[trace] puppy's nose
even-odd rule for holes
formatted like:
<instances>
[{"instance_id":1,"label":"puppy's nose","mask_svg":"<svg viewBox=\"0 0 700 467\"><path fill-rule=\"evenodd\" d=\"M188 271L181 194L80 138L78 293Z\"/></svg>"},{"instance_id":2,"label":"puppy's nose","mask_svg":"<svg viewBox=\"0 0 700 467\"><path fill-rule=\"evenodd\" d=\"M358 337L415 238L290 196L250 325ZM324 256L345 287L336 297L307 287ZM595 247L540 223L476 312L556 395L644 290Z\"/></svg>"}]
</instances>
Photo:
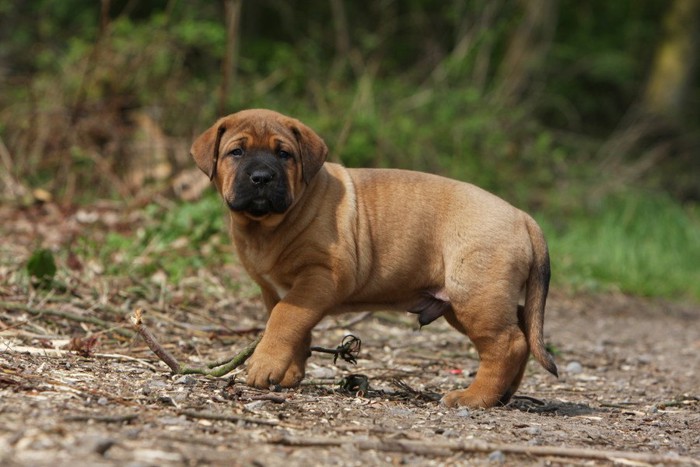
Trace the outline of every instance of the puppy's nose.
<instances>
[{"instance_id":1,"label":"puppy's nose","mask_svg":"<svg viewBox=\"0 0 700 467\"><path fill-rule=\"evenodd\" d=\"M273 180L274 175L271 171L263 169L258 169L253 171L249 175L251 182L255 185L261 186L266 184Z\"/></svg>"}]
</instances>

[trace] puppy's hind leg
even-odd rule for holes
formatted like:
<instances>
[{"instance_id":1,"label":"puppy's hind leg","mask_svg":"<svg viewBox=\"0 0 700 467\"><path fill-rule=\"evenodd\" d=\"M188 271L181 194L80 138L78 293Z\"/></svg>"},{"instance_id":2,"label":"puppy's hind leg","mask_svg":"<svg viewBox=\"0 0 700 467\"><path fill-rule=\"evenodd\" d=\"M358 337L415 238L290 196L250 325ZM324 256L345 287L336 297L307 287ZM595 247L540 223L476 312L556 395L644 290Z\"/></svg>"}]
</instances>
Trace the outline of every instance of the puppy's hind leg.
<instances>
[{"instance_id":1,"label":"puppy's hind leg","mask_svg":"<svg viewBox=\"0 0 700 467\"><path fill-rule=\"evenodd\" d=\"M510 390L501 398L500 403L506 404L515 393L518 389L523 378L527 365L529 358L530 349L528 343L528 351L525 357L515 378L511 384ZM522 305L518 305L519 326L524 335L526 336L525 331L523 328L522 317L524 312L524 308Z\"/></svg>"},{"instance_id":2,"label":"puppy's hind leg","mask_svg":"<svg viewBox=\"0 0 700 467\"><path fill-rule=\"evenodd\" d=\"M529 351L528 343L517 321L517 301L499 294L485 293L477 293L466 304L460 305L452 304L452 309L445 314L447 321L458 330L466 334L474 344L480 357L480 363L475 379L467 389L451 391L443 399L443 403L450 407L463 406L474 408L486 408L506 403L517 389L522 378L527 362Z\"/></svg>"}]
</instances>

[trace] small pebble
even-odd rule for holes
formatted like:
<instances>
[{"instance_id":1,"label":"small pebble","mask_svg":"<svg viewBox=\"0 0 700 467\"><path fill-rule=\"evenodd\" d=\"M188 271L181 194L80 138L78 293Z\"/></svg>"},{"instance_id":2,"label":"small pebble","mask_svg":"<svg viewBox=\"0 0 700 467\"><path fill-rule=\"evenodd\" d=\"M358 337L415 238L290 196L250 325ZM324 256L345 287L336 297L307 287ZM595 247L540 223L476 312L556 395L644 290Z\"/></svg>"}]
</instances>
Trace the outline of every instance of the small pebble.
<instances>
[{"instance_id":1,"label":"small pebble","mask_svg":"<svg viewBox=\"0 0 700 467\"><path fill-rule=\"evenodd\" d=\"M117 441L115 439L106 437L99 435L87 434L78 438L77 442L79 446L88 452L95 452L103 456Z\"/></svg>"},{"instance_id":2,"label":"small pebble","mask_svg":"<svg viewBox=\"0 0 700 467\"><path fill-rule=\"evenodd\" d=\"M410 417L414 415L414 413L411 409L399 407L395 407L397 408L388 408L388 411L390 415L400 417Z\"/></svg>"},{"instance_id":3,"label":"small pebble","mask_svg":"<svg viewBox=\"0 0 700 467\"><path fill-rule=\"evenodd\" d=\"M264 400L257 400L244 405L245 409L250 411L254 411L261 408L268 403Z\"/></svg>"},{"instance_id":4,"label":"small pebble","mask_svg":"<svg viewBox=\"0 0 700 467\"><path fill-rule=\"evenodd\" d=\"M173 399L173 398L167 395L160 395L162 396L158 397L158 402L165 405L172 406L177 406L177 405Z\"/></svg>"},{"instance_id":5,"label":"small pebble","mask_svg":"<svg viewBox=\"0 0 700 467\"><path fill-rule=\"evenodd\" d=\"M315 368L311 368L307 373L308 376L314 379L329 379L333 378L337 375L337 371L335 369L326 367L317 367Z\"/></svg>"},{"instance_id":6,"label":"small pebble","mask_svg":"<svg viewBox=\"0 0 700 467\"><path fill-rule=\"evenodd\" d=\"M124 431L124 435L125 435L127 439L138 439L143 429L144 428L135 427L133 428L129 428Z\"/></svg>"},{"instance_id":7,"label":"small pebble","mask_svg":"<svg viewBox=\"0 0 700 467\"><path fill-rule=\"evenodd\" d=\"M653 357L651 355L647 354L642 354L637 357L638 362L641 364L648 364L652 362L653 361Z\"/></svg>"},{"instance_id":8,"label":"small pebble","mask_svg":"<svg viewBox=\"0 0 700 467\"><path fill-rule=\"evenodd\" d=\"M107 398L103 396L99 398L97 402L98 405L102 405L103 406L108 404L109 402Z\"/></svg>"},{"instance_id":9,"label":"small pebble","mask_svg":"<svg viewBox=\"0 0 700 467\"><path fill-rule=\"evenodd\" d=\"M93 451L103 456L104 456L109 449L117 443L116 439L107 438L103 438L94 444Z\"/></svg>"},{"instance_id":10,"label":"small pebble","mask_svg":"<svg viewBox=\"0 0 700 467\"><path fill-rule=\"evenodd\" d=\"M568 373L575 374L580 374L583 370L582 364L576 361L572 361L565 367L565 371Z\"/></svg>"},{"instance_id":11,"label":"small pebble","mask_svg":"<svg viewBox=\"0 0 700 467\"><path fill-rule=\"evenodd\" d=\"M176 417L170 416L159 417L158 422L164 425L168 426L179 425L183 425L187 423L187 420L185 416L178 416Z\"/></svg>"},{"instance_id":12,"label":"small pebble","mask_svg":"<svg viewBox=\"0 0 700 467\"><path fill-rule=\"evenodd\" d=\"M462 409L458 411L454 414L458 417L465 417L465 418L470 416L470 411L467 409Z\"/></svg>"},{"instance_id":13,"label":"small pebble","mask_svg":"<svg viewBox=\"0 0 700 467\"><path fill-rule=\"evenodd\" d=\"M176 384L188 385L193 385L195 384L197 380L193 377L189 375L183 375L174 380L175 385Z\"/></svg>"},{"instance_id":14,"label":"small pebble","mask_svg":"<svg viewBox=\"0 0 700 467\"><path fill-rule=\"evenodd\" d=\"M154 379L147 383L150 388L167 388L168 384L162 380Z\"/></svg>"},{"instance_id":15,"label":"small pebble","mask_svg":"<svg viewBox=\"0 0 700 467\"><path fill-rule=\"evenodd\" d=\"M189 397L191 393L191 391L187 390L182 390L172 394L172 396L171 396L175 403L180 403L186 401Z\"/></svg>"},{"instance_id":16,"label":"small pebble","mask_svg":"<svg viewBox=\"0 0 700 467\"><path fill-rule=\"evenodd\" d=\"M505 463L506 458L505 454L502 451L498 450L489 454L488 458L488 462L501 464Z\"/></svg>"}]
</instances>

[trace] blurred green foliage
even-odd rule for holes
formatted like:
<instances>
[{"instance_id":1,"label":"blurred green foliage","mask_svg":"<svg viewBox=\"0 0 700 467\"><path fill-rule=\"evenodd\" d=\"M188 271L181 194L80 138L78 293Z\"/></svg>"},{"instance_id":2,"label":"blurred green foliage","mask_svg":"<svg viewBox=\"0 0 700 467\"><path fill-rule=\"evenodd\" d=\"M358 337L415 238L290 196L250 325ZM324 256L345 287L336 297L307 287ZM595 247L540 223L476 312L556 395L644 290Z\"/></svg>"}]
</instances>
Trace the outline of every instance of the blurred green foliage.
<instances>
[{"instance_id":1,"label":"blurred green foliage","mask_svg":"<svg viewBox=\"0 0 700 467\"><path fill-rule=\"evenodd\" d=\"M675 299L700 301L700 269L697 265L700 257L700 212L684 210L670 197L647 193L636 193L616 196L609 199L596 211L577 215L556 224L549 218L539 219L548 237L553 260L553 276L579 290L614 291L650 296L661 296Z\"/></svg>"},{"instance_id":2,"label":"blurred green foliage","mask_svg":"<svg viewBox=\"0 0 700 467\"><path fill-rule=\"evenodd\" d=\"M47 289L51 288L57 269L53 254L49 249L43 248L39 248L33 252L26 264L26 268L32 283L36 288L43 289Z\"/></svg>"},{"instance_id":3,"label":"blurred green foliage","mask_svg":"<svg viewBox=\"0 0 700 467\"><path fill-rule=\"evenodd\" d=\"M196 202L165 206L154 203L147 205L142 215L148 220L132 233L109 232L104 239L98 242L84 237L80 252L84 257L96 257L105 268L104 272L110 275L126 274L135 278L149 277L162 272L168 280L177 283L187 276L196 273L197 269L204 267L219 267L226 262L230 262L233 255L231 246L226 235L222 203L214 193L210 193Z\"/></svg>"}]
</instances>

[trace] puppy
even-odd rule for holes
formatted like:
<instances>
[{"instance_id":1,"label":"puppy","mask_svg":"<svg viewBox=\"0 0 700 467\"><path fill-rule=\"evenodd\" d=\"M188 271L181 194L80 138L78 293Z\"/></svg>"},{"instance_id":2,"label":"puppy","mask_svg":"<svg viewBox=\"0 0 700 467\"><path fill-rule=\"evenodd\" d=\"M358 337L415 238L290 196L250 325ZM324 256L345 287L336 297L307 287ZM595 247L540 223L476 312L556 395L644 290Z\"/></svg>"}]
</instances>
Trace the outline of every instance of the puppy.
<instances>
[{"instance_id":1,"label":"puppy","mask_svg":"<svg viewBox=\"0 0 700 467\"><path fill-rule=\"evenodd\" d=\"M522 380L530 351L543 368L557 376L557 367L543 344L544 312L550 277L548 249L541 230L532 217L476 186L426 173L385 169L349 169L326 161L329 149L320 137L300 121L269 110L246 110L222 118L195 140L190 152L199 168L210 177L228 207L230 231L242 264L260 287L269 316L263 337L248 363L248 385L264 388L274 384L293 388L303 379L313 328L326 314L365 310L398 310L416 313L422 326L442 317L474 343L481 361L474 381L465 389L452 391L442 399L447 406L490 407L508 402ZM518 303L524 294L524 306Z\"/></svg>"}]
</instances>

